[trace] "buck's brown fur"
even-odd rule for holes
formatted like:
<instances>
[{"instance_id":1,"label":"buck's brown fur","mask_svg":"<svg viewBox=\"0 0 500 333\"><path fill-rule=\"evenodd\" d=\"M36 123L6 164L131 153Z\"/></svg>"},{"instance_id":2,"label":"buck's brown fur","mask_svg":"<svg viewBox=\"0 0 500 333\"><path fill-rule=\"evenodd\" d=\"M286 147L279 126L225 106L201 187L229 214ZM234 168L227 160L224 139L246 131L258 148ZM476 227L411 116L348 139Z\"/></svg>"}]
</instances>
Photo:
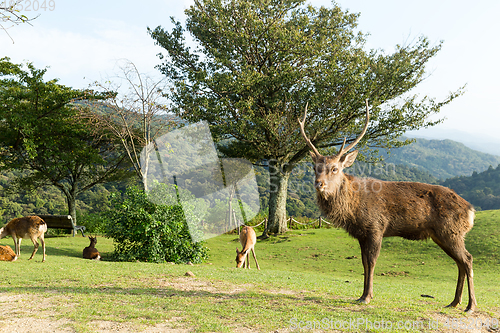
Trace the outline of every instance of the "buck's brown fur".
<instances>
[{"instance_id":1,"label":"buck's brown fur","mask_svg":"<svg viewBox=\"0 0 500 333\"><path fill-rule=\"evenodd\" d=\"M306 136L304 130L305 115L300 127L307 143L312 150L311 154L315 167L317 202L322 211L336 226L344 228L349 234L357 239L360 245L364 270L364 291L359 301L368 304L373 296L373 277L375 265L380 251L383 237L399 236L411 240L421 240L431 238L457 263L459 273L454 301L448 305L454 307L461 303L464 281L467 276L469 301L465 311L474 311L477 305L474 292L472 262L472 257L465 247L464 243L465 235L473 227L474 209L470 204L450 189L440 186L419 183L382 181L369 178L359 178L343 173L343 169L352 165L358 152L353 151L344 156L363 136L368 125L368 105L367 108L367 120L362 134L346 150L343 145L336 156L322 156Z\"/></svg>"},{"instance_id":2,"label":"buck's brown fur","mask_svg":"<svg viewBox=\"0 0 500 333\"><path fill-rule=\"evenodd\" d=\"M0 261L13 261L17 260L17 256L14 251L9 247L11 246L1 246L0 244Z\"/></svg>"},{"instance_id":3,"label":"buck's brown fur","mask_svg":"<svg viewBox=\"0 0 500 333\"><path fill-rule=\"evenodd\" d=\"M241 229L239 240L240 238L240 243L243 247L241 253L236 247L236 254L237 252L236 260L237 268L243 267L246 260L246 268L249 268L249 263L248 254L251 249L258 271L260 269L259 265L257 261L254 248L256 243L256 234L253 228L248 226L246 226Z\"/></svg>"},{"instance_id":4,"label":"buck's brown fur","mask_svg":"<svg viewBox=\"0 0 500 333\"><path fill-rule=\"evenodd\" d=\"M101 257L98 251L95 247L97 241L96 237L93 237L89 236L90 244L88 247L84 248L83 253L83 258L85 259L100 260Z\"/></svg>"},{"instance_id":5,"label":"buck's brown fur","mask_svg":"<svg viewBox=\"0 0 500 333\"><path fill-rule=\"evenodd\" d=\"M28 216L26 217L16 218L7 223L4 227L0 229L0 239L8 235L9 235L14 239L15 245L15 252L18 258L20 255L20 250L21 240L30 238L34 245L34 249L29 261L33 258L39 247L38 238L42 244L43 252L43 258L42 263L46 260L45 249L44 234L47 230L47 225L44 220L37 216Z\"/></svg>"}]
</instances>

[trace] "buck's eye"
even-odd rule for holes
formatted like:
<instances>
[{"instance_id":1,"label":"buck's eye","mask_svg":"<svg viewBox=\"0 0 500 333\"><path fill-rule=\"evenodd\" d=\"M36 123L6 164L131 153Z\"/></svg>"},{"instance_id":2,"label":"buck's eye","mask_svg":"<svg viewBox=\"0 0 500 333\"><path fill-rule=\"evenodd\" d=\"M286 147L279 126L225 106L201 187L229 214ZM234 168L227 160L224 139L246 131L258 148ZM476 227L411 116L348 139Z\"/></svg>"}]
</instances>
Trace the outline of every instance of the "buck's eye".
<instances>
[{"instance_id":1,"label":"buck's eye","mask_svg":"<svg viewBox=\"0 0 500 333\"><path fill-rule=\"evenodd\" d=\"M337 167L333 167L332 169L332 173L337 173L338 172L338 168Z\"/></svg>"}]
</instances>

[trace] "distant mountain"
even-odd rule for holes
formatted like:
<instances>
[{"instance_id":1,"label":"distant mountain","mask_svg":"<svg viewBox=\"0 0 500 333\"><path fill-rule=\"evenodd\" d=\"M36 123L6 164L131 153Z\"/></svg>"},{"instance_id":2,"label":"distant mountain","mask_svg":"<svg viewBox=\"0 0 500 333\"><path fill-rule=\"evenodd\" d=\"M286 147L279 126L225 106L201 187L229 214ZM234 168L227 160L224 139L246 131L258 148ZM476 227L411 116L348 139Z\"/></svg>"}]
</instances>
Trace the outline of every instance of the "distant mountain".
<instances>
[{"instance_id":1,"label":"distant mountain","mask_svg":"<svg viewBox=\"0 0 500 333\"><path fill-rule=\"evenodd\" d=\"M405 165L429 172L433 176L440 179L445 179L458 176L470 176L474 171L481 172L487 169L491 166L496 167L500 162L500 156L483 153L469 148L463 144L452 140L429 140L416 138L414 144L400 148L392 150L390 155L386 159L386 163L392 163L396 165Z\"/></svg>"},{"instance_id":2,"label":"distant mountain","mask_svg":"<svg viewBox=\"0 0 500 333\"><path fill-rule=\"evenodd\" d=\"M345 170L346 173L360 177L368 177L388 181L404 181L419 182L431 184L439 184L440 180L432 175L432 174L422 169L401 164L396 165L387 163L374 165L356 161L353 166Z\"/></svg>"},{"instance_id":3,"label":"distant mountain","mask_svg":"<svg viewBox=\"0 0 500 333\"><path fill-rule=\"evenodd\" d=\"M408 132L405 135L410 138L417 138L441 140L448 139L462 143L468 147L475 150L486 153L500 156L500 139L494 137L490 135L481 133L471 133L452 129L432 128Z\"/></svg>"}]
</instances>

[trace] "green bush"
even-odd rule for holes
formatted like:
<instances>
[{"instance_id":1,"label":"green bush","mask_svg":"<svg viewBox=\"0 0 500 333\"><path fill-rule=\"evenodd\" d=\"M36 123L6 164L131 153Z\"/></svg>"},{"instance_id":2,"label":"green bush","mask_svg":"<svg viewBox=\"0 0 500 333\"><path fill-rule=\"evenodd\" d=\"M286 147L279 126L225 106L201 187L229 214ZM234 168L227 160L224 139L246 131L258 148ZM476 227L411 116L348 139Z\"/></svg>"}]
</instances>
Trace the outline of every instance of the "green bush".
<instances>
[{"instance_id":1,"label":"green bush","mask_svg":"<svg viewBox=\"0 0 500 333\"><path fill-rule=\"evenodd\" d=\"M156 204L151 202L145 192L137 187L128 187L124 197L112 196L112 209L106 213L106 236L114 240L114 259L122 261L174 262L183 263L190 261L198 264L207 258L207 249L203 246L202 242L194 243L191 238L184 214L189 214L189 207L183 207L172 200L165 204ZM165 196L171 196L172 190L168 185L158 185L155 191L161 193L165 192Z\"/></svg>"},{"instance_id":2,"label":"green bush","mask_svg":"<svg viewBox=\"0 0 500 333\"><path fill-rule=\"evenodd\" d=\"M85 213L87 214L77 215L78 226L79 225L85 226L86 230L85 231L86 233L95 234L106 234L106 220L104 217L104 213Z\"/></svg>"}]
</instances>

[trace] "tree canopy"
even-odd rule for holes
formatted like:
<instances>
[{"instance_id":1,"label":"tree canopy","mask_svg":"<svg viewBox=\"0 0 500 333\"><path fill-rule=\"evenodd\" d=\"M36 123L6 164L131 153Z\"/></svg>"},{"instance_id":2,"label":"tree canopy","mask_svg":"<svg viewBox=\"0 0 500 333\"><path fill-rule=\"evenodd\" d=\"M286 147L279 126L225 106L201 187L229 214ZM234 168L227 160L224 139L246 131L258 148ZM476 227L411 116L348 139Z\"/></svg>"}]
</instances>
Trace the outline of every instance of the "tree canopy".
<instances>
[{"instance_id":1,"label":"tree canopy","mask_svg":"<svg viewBox=\"0 0 500 333\"><path fill-rule=\"evenodd\" d=\"M96 132L87 119L80 116L78 101L105 97L97 95L90 91L77 90L58 84L56 80L44 81L43 77L47 69L36 69L30 62L25 66L11 63L9 58L1 58L0 63L0 136L1 150L0 159L2 168L25 170L15 183L24 188L38 188L49 184L55 186L63 192L67 200L69 213L76 220L75 201L77 195L97 184L121 179L129 174L126 168L126 156L110 134L102 131Z\"/></svg>"},{"instance_id":2,"label":"tree canopy","mask_svg":"<svg viewBox=\"0 0 500 333\"><path fill-rule=\"evenodd\" d=\"M195 4L186 10L185 27L173 18L174 27L170 32L159 26L148 33L166 51L159 56L163 62L157 67L172 81L174 88L172 94L173 110L179 115L192 122L204 120L209 123L214 137L224 143L219 148L229 157L244 157L254 162L269 165L270 171L269 232L284 232L287 181L292 168L307 155L308 149L300 134L297 119L303 115L305 105L310 105L306 130L314 145L328 154L347 137L347 143L352 142L360 131L365 114L364 101L369 98L371 121L366 135L359 145L368 152L377 147L392 148L409 142L396 140L406 131L434 125L440 121L430 121L428 117L438 111L462 92L451 93L445 100L439 102L426 96L420 97L410 92L425 78L425 64L441 49L441 44L432 46L424 36L411 45L396 45L394 52L366 49L366 35L356 30L359 14L343 11L338 5L316 8L305 4L305 0L195 0ZM195 47L188 46L187 37L189 32Z\"/></svg>"}]
</instances>

